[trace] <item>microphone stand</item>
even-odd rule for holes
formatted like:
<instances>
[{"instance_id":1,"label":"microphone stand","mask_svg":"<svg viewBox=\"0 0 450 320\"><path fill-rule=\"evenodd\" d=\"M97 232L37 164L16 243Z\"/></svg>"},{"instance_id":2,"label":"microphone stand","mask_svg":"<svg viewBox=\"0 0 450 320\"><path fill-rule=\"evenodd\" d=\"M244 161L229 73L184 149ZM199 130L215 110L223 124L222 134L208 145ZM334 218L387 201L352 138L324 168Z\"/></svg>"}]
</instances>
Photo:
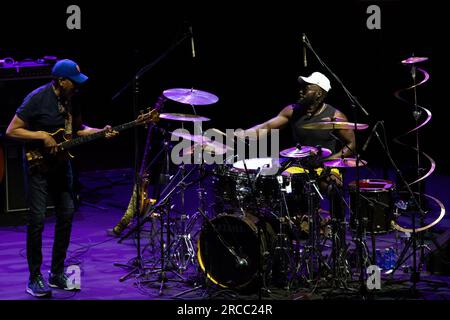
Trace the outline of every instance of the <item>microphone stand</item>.
<instances>
[{"instance_id":1,"label":"microphone stand","mask_svg":"<svg viewBox=\"0 0 450 320\"><path fill-rule=\"evenodd\" d=\"M135 154L134 175L134 181L136 188L136 198L134 214L138 228L136 229L137 251L137 255L133 260L131 265L126 264L126 265L115 263L116 266L124 266L133 269L127 274L119 279L123 281L133 274L142 275L145 268L143 262L141 252L141 228L139 200L143 191L141 187L142 178L139 174L139 135L137 126L134 130L134 150ZM137 117L140 101L139 102L140 86L140 79L145 73L151 69L167 56L172 51L188 38L191 34L187 33L174 43L153 62L141 68L135 75L131 81L127 82L127 84L113 96L112 100L114 100L124 92L131 84L133 91L133 112L135 117Z\"/></svg>"},{"instance_id":2,"label":"microphone stand","mask_svg":"<svg viewBox=\"0 0 450 320\"><path fill-rule=\"evenodd\" d=\"M359 286L360 293L363 299L365 299L367 295L367 289L365 280L365 267L363 262L363 258L362 237L363 239L362 221L359 208L360 188L359 156L356 152L356 189L355 206L357 221L357 237L358 253L360 265ZM304 42L308 48L314 55L322 66L327 70L340 85L349 99L353 110L354 120L355 145L354 149L357 150L357 117L358 111L357 106L367 117L369 114L359 102L355 96L353 96L340 79L322 60L313 48L306 34L304 37Z\"/></svg>"}]
</instances>

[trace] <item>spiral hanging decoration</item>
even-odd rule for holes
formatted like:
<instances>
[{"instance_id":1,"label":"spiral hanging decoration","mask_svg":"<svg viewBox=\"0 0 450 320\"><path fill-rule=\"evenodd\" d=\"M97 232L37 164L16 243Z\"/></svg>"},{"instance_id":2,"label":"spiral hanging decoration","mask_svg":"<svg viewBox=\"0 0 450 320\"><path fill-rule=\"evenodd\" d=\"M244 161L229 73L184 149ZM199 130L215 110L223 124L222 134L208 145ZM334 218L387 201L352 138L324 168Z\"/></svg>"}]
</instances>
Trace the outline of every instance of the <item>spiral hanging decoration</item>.
<instances>
[{"instance_id":1,"label":"spiral hanging decoration","mask_svg":"<svg viewBox=\"0 0 450 320\"><path fill-rule=\"evenodd\" d=\"M423 156L429 160L430 164L429 170L425 174L418 178L414 181L409 183L408 182L409 186L413 185L425 179L431 175L434 171L436 167L436 163L433 158L424 152L420 150L420 151L415 147L402 142L399 139L408 135L415 132L424 126L431 120L432 116L431 111L425 108L414 103L413 107L420 109L425 112L426 116L425 120L414 128L403 134L393 139L394 142L418 152ZM396 98L405 103L411 105L411 103L399 95L403 92L414 89L419 86L422 85L428 81L430 77L428 73L424 70L420 68L415 68L423 75L423 79L419 82L409 87L398 90L394 94Z\"/></svg>"},{"instance_id":2,"label":"spiral hanging decoration","mask_svg":"<svg viewBox=\"0 0 450 320\"><path fill-rule=\"evenodd\" d=\"M413 185L429 177L434 171L436 167L436 163L432 157L415 147L402 142L399 139L417 131L428 123L432 119L432 115L431 111L417 104L417 101L414 101L413 106L416 110L414 114L417 121L418 122L421 113L416 113L418 108L426 114L426 118L420 124L417 123L416 127L393 139L394 142L400 145L404 146L413 150L417 153L427 158L430 163L430 168L425 174L417 178L415 181L408 183L409 186ZM440 209L440 214L434 221L427 225L414 229L402 227L395 222L392 222L394 228L399 231L406 232L420 232L425 231L434 226L442 220L446 212L445 208L442 202L438 200L438 199L426 194L422 194L426 197L437 204ZM424 70L420 68L416 68L414 65L412 67L413 77L415 80L415 72L418 71L422 74L423 78L421 81L409 87L398 90L394 93L395 97L406 104L411 105L411 103L399 95L403 92L410 90L414 90L419 86L427 82L430 78L429 74ZM427 60L427 58L412 57L401 62L404 64L416 64L415 63ZM416 196L420 193L415 192Z\"/></svg>"}]
</instances>

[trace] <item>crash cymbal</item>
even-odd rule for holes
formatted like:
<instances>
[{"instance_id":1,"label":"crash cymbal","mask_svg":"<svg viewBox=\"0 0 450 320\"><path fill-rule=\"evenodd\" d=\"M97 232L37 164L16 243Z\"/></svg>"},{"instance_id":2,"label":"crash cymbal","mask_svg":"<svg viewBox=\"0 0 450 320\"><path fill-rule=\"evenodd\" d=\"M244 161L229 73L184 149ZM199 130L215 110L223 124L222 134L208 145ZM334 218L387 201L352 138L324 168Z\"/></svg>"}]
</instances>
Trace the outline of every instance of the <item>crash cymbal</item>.
<instances>
[{"instance_id":1,"label":"crash cymbal","mask_svg":"<svg viewBox=\"0 0 450 320\"><path fill-rule=\"evenodd\" d=\"M355 123L347 122L346 122L345 122L323 121L325 122L319 122L309 123L302 126L305 129L355 129ZM366 129L370 126L367 124L363 124L357 123L356 126L357 130L361 130Z\"/></svg>"},{"instance_id":2,"label":"crash cymbal","mask_svg":"<svg viewBox=\"0 0 450 320\"><path fill-rule=\"evenodd\" d=\"M281 151L280 154L282 157L293 158L303 158L308 157L313 155L317 155L319 151L318 148L309 146L297 146L295 147L289 148ZM327 157L331 155L332 154L331 150L330 150L326 148L321 148L322 152L322 157Z\"/></svg>"},{"instance_id":3,"label":"crash cymbal","mask_svg":"<svg viewBox=\"0 0 450 320\"><path fill-rule=\"evenodd\" d=\"M188 133L186 133L174 131L172 134L174 136L189 140L196 143L198 146L202 146L202 149L208 152L214 152L217 154L224 154L228 151L226 150L231 150L231 148L219 142L210 139L201 135L192 135ZM183 150L183 152L188 152L184 154L190 154L188 150ZM192 149L192 154L194 151L192 147Z\"/></svg>"},{"instance_id":4,"label":"crash cymbal","mask_svg":"<svg viewBox=\"0 0 450 320\"><path fill-rule=\"evenodd\" d=\"M352 158L345 158L341 159L335 159L323 162L324 166L329 167L336 167L345 168L356 167L356 159ZM367 161L359 159L359 167L365 166L367 163Z\"/></svg>"},{"instance_id":5,"label":"crash cymbal","mask_svg":"<svg viewBox=\"0 0 450 320\"><path fill-rule=\"evenodd\" d=\"M159 118L162 119L178 121L198 122L206 121L210 121L210 119L209 118L196 115L189 114L173 113L163 113L159 115Z\"/></svg>"},{"instance_id":6,"label":"crash cymbal","mask_svg":"<svg viewBox=\"0 0 450 320\"><path fill-rule=\"evenodd\" d=\"M206 152L210 154L214 153L219 155L224 154L226 153L226 149L218 145L214 146L214 145L205 144L201 147L200 144L195 144L190 147L182 150L181 150L180 154L181 156L186 155L193 155L195 152L196 145L197 146L202 149L203 152Z\"/></svg>"},{"instance_id":7,"label":"crash cymbal","mask_svg":"<svg viewBox=\"0 0 450 320\"><path fill-rule=\"evenodd\" d=\"M402 61L402 64L413 64L421 62L428 60L428 58L426 57L411 57L409 58L408 58Z\"/></svg>"},{"instance_id":8,"label":"crash cymbal","mask_svg":"<svg viewBox=\"0 0 450 320\"><path fill-rule=\"evenodd\" d=\"M178 88L168 89L163 92L163 95L167 98L174 101L181 103L193 105L207 105L216 103L219 100L218 97L213 94L207 92L194 89Z\"/></svg>"}]
</instances>

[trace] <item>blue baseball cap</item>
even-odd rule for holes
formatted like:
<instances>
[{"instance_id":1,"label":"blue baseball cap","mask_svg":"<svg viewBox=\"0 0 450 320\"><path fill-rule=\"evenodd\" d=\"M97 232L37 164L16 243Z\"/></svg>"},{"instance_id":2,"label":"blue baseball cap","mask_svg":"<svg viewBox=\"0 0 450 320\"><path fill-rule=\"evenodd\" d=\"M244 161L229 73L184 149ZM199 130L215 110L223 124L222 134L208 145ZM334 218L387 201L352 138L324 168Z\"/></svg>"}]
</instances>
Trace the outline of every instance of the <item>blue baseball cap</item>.
<instances>
[{"instance_id":1,"label":"blue baseball cap","mask_svg":"<svg viewBox=\"0 0 450 320\"><path fill-rule=\"evenodd\" d=\"M59 60L53 67L52 71L52 75L58 77L67 78L75 82L76 83L80 84L88 80L88 77L80 72L80 69L78 65L73 61L68 59L63 59L65 60Z\"/></svg>"}]
</instances>

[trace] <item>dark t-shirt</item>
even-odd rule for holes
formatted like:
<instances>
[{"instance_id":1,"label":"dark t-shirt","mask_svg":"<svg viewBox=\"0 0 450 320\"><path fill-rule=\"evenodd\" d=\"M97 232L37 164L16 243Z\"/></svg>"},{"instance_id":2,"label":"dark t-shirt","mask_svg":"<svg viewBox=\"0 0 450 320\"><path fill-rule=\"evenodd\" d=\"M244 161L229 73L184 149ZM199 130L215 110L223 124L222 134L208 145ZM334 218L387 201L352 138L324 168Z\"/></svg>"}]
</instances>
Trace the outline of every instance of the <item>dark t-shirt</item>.
<instances>
[{"instance_id":1,"label":"dark t-shirt","mask_svg":"<svg viewBox=\"0 0 450 320\"><path fill-rule=\"evenodd\" d=\"M321 119L326 117L333 118L337 109L325 103L325 109L320 114L309 117L300 104L294 104L292 117L290 123L295 142L305 146L311 146L315 147L319 145L324 148L329 148L334 154L336 151L336 140L329 134L334 130L330 129L306 129L302 126L309 123L324 121Z\"/></svg>"},{"instance_id":2,"label":"dark t-shirt","mask_svg":"<svg viewBox=\"0 0 450 320\"><path fill-rule=\"evenodd\" d=\"M65 123L66 113L59 110L58 102L58 98L52 88L52 83L48 83L32 91L24 100L21 106L17 109L16 114L19 118L28 124L28 129L32 131L42 131L53 132L60 128L65 128ZM80 111L79 107L75 106L72 106L72 116L74 120L79 115Z\"/></svg>"}]
</instances>

